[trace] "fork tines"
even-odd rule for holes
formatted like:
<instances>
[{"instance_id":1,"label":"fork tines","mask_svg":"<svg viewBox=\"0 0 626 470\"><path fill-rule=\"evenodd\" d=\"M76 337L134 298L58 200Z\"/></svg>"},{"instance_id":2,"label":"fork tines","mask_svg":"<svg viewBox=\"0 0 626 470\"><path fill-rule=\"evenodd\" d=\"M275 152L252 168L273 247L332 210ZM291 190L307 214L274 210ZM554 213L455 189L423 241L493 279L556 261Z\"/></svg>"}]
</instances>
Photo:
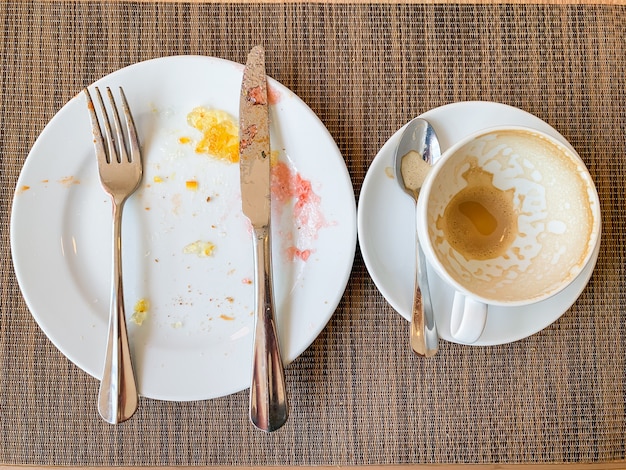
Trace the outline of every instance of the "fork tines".
<instances>
[{"instance_id":1,"label":"fork tines","mask_svg":"<svg viewBox=\"0 0 626 470\"><path fill-rule=\"evenodd\" d=\"M99 159L105 159L107 163L113 163L131 162L136 159L140 158L137 134L134 122L123 88L119 86L119 91L126 127L127 139L123 138L124 134L116 101L110 88L106 88L109 101L109 111L105 105L99 87L94 87L102 119L98 119L98 113L95 107L89 89L84 89L88 104L96 149ZM111 132L110 117L112 117L116 132Z\"/></svg>"}]
</instances>

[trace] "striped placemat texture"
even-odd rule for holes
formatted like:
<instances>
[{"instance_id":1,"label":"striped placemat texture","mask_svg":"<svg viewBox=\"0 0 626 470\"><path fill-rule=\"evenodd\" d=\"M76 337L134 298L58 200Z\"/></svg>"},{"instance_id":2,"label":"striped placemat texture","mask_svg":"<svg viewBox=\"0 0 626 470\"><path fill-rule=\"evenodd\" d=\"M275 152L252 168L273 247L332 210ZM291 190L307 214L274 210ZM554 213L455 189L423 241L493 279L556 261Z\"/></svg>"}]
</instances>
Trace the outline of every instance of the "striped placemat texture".
<instances>
[{"instance_id":1,"label":"striped placemat texture","mask_svg":"<svg viewBox=\"0 0 626 470\"><path fill-rule=\"evenodd\" d=\"M601 461L626 458L625 386L626 308L624 221L626 179L626 8L615 6L334 4L326 3L219 4L21 1L0 1L0 378L0 463L58 465L297 465ZM293 413L286 427L269 436L253 429L247 420L247 392L207 402L169 403L142 399L137 416L116 428L101 422L94 407L98 384L59 353L34 322L22 298L12 268L9 243L10 209L17 177L33 143L51 117L84 86L121 67L150 58L181 54L209 55L242 62L248 50L259 41L267 46L268 72L302 98L327 126L345 158L357 198L366 172L378 149L405 121L431 108L460 100L491 100L513 105L539 116L560 131L577 149L595 178L602 203L604 238L595 274L579 301L556 324L525 340L497 347L464 347L444 342L437 357L423 361L408 351L408 324L391 309L372 283L358 250L346 294L326 329L309 349L286 370Z\"/></svg>"}]
</instances>

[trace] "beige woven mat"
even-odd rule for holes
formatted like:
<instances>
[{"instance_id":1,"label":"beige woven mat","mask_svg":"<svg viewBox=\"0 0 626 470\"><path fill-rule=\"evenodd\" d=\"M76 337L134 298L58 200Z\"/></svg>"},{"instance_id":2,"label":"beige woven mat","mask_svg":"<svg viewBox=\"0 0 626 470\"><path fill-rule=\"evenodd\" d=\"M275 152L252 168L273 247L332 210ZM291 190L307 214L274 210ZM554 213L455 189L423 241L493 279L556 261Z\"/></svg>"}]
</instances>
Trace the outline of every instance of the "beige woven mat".
<instances>
[{"instance_id":1,"label":"beige woven mat","mask_svg":"<svg viewBox=\"0 0 626 470\"><path fill-rule=\"evenodd\" d=\"M626 325L624 216L626 180L626 8L610 7L298 4L251 5L4 1L0 3L0 236L0 462L10 464L77 465L284 465L393 464L426 462L546 462L614 460L626 458L625 372ZM407 324L389 307L374 286L358 253L347 291L331 322L313 345L287 371L293 414L285 428L269 436L254 430L247 422L247 392L207 402L169 403L142 399L137 416L114 428L99 420L94 403L98 384L56 350L34 322L20 294L11 263L9 244L10 209L16 180L30 148L50 117L85 85L118 68L144 59L175 54L203 54L242 62L248 49L258 41L268 44L268 73L293 90L318 114L338 143L349 169L357 197L369 164L387 138L411 117L441 104L465 100L492 100L517 106L546 120L568 138L589 166L602 199L604 238L597 269L587 290L571 310L543 332L513 344L482 348L443 343L439 356L421 361L408 350Z\"/></svg>"}]
</instances>

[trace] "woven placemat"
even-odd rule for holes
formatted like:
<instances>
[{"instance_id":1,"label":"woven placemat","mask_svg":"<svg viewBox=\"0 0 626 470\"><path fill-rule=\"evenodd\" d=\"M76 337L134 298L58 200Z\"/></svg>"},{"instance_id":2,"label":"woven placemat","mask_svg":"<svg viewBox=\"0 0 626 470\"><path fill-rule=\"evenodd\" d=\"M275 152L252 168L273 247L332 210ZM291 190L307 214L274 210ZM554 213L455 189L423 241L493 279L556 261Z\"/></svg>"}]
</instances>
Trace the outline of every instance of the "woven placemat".
<instances>
[{"instance_id":1,"label":"woven placemat","mask_svg":"<svg viewBox=\"0 0 626 470\"><path fill-rule=\"evenodd\" d=\"M607 461L626 458L625 371L626 324L624 219L626 179L626 7L506 5L235 4L0 1L0 235L0 463L54 465L352 465L366 464ZM595 274L579 301L555 324L528 339L497 347L466 347L444 342L437 357L423 361L411 353L407 343L408 325L388 305L373 284L358 252L345 296L329 324L312 346L286 370L293 414L285 427L269 436L253 429L247 420L247 392L205 402L173 403L142 399L135 418L115 428L99 420L95 405L98 383L67 360L40 331L22 299L11 265L9 238L10 209L16 180L30 148L52 115L87 84L123 66L154 57L181 54L211 55L241 62L253 44L266 43L269 74L294 91L316 112L334 137L346 161L357 198L366 172L381 145L407 120L431 108L460 100L491 100L513 105L539 116L560 131L582 155L597 184L603 208L603 242Z\"/></svg>"}]
</instances>

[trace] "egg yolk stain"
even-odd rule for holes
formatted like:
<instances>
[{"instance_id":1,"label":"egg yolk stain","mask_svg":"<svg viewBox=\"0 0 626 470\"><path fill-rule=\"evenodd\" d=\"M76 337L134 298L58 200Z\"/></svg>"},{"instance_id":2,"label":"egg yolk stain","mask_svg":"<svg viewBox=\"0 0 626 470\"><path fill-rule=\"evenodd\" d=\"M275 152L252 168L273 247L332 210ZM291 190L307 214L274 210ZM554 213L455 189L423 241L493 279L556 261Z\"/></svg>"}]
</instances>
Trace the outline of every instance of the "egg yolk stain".
<instances>
[{"instance_id":1,"label":"egg yolk stain","mask_svg":"<svg viewBox=\"0 0 626 470\"><path fill-rule=\"evenodd\" d=\"M194 254L202 258L211 257L215 249L215 245L213 243L206 241L199 240L185 246L182 253L189 254Z\"/></svg>"},{"instance_id":2,"label":"egg yolk stain","mask_svg":"<svg viewBox=\"0 0 626 470\"><path fill-rule=\"evenodd\" d=\"M145 299L139 299L136 303L134 307L134 311L131 317L131 321L138 325L142 325L142 324L146 318L149 307L149 302Z\"/></svg>"},{"instance_id":3,"label":"egg yolk stain","mask_svg":"<svg viewBox=\"0 0 626 470\"><path fill-rule=\"evenodd\" d=\"M212 109L208 109L204 107L197 107L188 114L187 119L188 124L202 133L202 137L196 145L195 150L198 153L208 154L226 162L235 163L239 161L239 144L238 127L234 118L224 111Z\"/></svg>"}]
</instances>

